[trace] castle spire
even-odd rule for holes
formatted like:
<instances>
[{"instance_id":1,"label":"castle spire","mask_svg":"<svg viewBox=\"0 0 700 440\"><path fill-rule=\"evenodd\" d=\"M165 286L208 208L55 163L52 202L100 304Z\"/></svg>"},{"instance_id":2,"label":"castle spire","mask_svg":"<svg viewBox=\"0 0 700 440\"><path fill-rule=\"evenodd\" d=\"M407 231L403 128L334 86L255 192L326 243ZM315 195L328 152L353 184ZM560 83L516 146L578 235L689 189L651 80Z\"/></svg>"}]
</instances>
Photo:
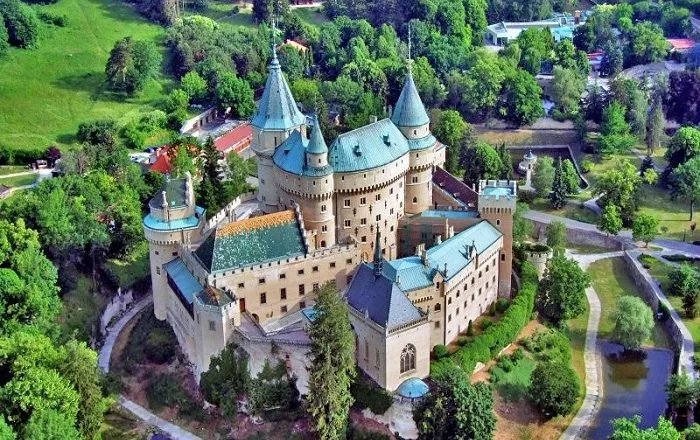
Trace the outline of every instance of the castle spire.
<instances>
[{"instance_id":1,"label":"castle spire","mask_svg":"<svg viewBox=\"0 0 700 440\"><path fill-rule=\"evenodd\" d=\"M274 15L271 19L272 31L272 46L273 62L277 60L276 38L277 34L276 21Z\"/></svg>"},{"instance_id":2,"label":"castle spire","mask_svg":"<svg viewBox=\"0 0 700 440\"><path fill-rule=\"evenodd\" d=\"M313 125L309 140L307 147L307 152L313 154L324 154L328 153L328 148L321 131L321 127L318 119L318 115L315 113L313 117Z\"/></svg>"},{"instance_id":3,"label":"castle spire","mask_svg":"<svg viewBox=\"0 0 700 440\"><path fill-rule=\"evenodd\" d=\"M382 264L383 260L381 250L381 245L380 241L381 237L379 229L379 225L377 227L375 243L374 260L373 262L374 266L374 272L376 276L381 275L382 271Z\"/></svg>"},{"instance_id":4,"label":"castle spire","mask_svg":"<svg viewBox=\"0 0 700 440\"><path fill-rule=\"evenodd\" d=\"M429 124L430 120L418 92L412 76L411 41L412 32L409 25L408 49L408 54L407 65L408 71L404 85L398 100L395 105L391 119L394 124L399 127L418 127Z\"/></svg>"}]
</instances>

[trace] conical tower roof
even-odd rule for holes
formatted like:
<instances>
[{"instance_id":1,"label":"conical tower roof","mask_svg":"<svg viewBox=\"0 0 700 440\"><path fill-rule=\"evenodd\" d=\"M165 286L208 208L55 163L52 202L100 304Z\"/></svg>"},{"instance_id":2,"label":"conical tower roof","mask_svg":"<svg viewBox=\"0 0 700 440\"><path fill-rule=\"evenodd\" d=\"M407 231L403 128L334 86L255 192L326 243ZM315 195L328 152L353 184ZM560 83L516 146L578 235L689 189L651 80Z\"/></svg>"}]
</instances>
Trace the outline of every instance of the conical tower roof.
<instances>
[{"instance_id":1,"label":"conical tower roof","mask_svg":"<svg viewBox=\"0 0 700 440\"><path fill-rule=\"evenodd\" d=\"M399 127L418 127L429 123L429 118L418 92L412 76L410 68L407 77L401 93L394 109L391 119L394 124Z\"/></svg>"},{"instance_id":2,"label":"conical tower roof","mask_svg":"<svg viewBox=\"0 0 700 440\"><path fill-rule=\"evenodd\" d=\"M269 73L262 98L259 105L257 114L253 118L251 122L253 126L260 129L281 130L286 130L300 125L305 122L305 118L298 108L291 92L281 70L281 67L275 51L273 48L273 58L268 68Z\"/></svg>"},{"instance_id":3,"label":"conical tower roof","mask_svg":"<svg viewBox=\"0 0 700 440\"><path fill-rule=\"evenodd\" d=\"M313 122L313 127L310 135L309 142L306 148L307 152L313 154L323 154L328 153L328 148L326 143L323 137L317 115L314 115Z\"/></svg>"}]
</instances>

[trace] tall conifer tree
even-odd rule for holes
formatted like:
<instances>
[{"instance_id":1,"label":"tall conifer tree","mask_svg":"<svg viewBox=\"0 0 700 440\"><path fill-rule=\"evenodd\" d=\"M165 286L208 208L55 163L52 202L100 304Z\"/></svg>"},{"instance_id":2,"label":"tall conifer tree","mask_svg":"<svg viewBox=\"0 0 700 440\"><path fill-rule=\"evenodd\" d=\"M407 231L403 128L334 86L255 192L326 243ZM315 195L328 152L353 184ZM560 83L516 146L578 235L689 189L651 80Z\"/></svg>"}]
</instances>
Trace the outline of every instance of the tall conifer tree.
<instances>
[{"instance_id":1,"label":"tall conifer tree","mask_svg":"<svg viewBox=\"0 0 700 440\"><path fill-rule=\"evenodd\" d=\"M561 158L558 158L557 164L555 168L554 179L552 187L552 191L550 194L550 200L552 208L557 209L561 209L566 203L566 199L567 189L563 179L562 164Z\"/></svg>"}]
</instances>

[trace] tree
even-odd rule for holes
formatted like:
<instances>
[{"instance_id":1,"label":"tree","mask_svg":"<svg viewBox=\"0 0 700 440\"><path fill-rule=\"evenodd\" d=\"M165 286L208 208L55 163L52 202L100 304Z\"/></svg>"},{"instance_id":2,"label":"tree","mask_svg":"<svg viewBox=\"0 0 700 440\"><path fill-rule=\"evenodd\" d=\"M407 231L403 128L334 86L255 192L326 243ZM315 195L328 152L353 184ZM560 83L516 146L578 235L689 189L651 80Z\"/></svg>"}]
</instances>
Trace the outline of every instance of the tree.
<instances>
[{"instance_id":1,"label":"tree","mask_svg":"<svg viewBox=\"0 0 700 440\"><path fill-rule=\"evenodd\" d=\"M566 190L566 194L574 194L578 192L579 186L580 178L573 163L570 159L565 159L562 164L562 179L564 183Z\"/></svg>"},{"instance_id":2,"label":"tree","mask_svg":"<svg viewBox=\"0 0 700 440\"><path fill-rule=\"evenodd\" d=\"M223 412L228 416L234 416L237 410L237 397L250 389L250 375L248 365L249 356L245 350L232 343L226 346L218 356L212 357L208 371L203 373L200 382L200 388L206 400L211 403L221 407Z\"/></svg>"},{"instance_id":3,"label":"tree","mask_svg":"<svg viewBox=\"0 0 700 440\"><path fill-rule=\"evenodd\" d=\"M660 148L662 140L664 137L664 128L666 123L661 103L656 99L652 105L650 114L647 120L646 137L645 139L647 147L648 154L652 154L656 149Z\"/></svg>"},{"instance_id":4,"label":"tree","mask_svg":"<svg viewBox=\"0 0 700 440\"><path fill-rule=\"evenodd\" d=\"M109 87L115 90L122 91L130 95L143 89L145 85L157 72L161 57L153 43L148 41L135 41L130 36L116 42L111 52L105 68L106 80Z\"/></svg>"},{"instance_id":5,"label":"tree","mask_svg":"<svg viewBox=\"0 0 700 440\"><path fill-rule=\"evenodd\" d=\"M448 102L454 107L458 108L469 117L476 119L488 118L496 107L506 74L501 70L500 61L497 56L482 49L474 53L475 61L464 73L451 72L447 79L448 89Z\"/></svg>"},{"instance_id":6,"label":"tree","mask_svg":"<svg viewBox=\"0 0 700 440\"><path fill-rule=\"evenodd\" d=\"M559 66L555 66L553 71L552 90L552 97L556 104L558 110L566 117L571 117L578 113L580 105L581 97L585 89L586 84L585 79L577 72L571 69L566 69Z\"/></svg>"},{"instance_id":7,"label":"tree","mask_svg":"<svg viewBox=\"0 0 700 440\"><path fill-rule=\"evenodd\" d=\"M674 135L670 141L666 152L665 157L668 162L668 168L672 170L689 160L700 155L700 130L692 127L681 127Z\"/></svg>"},{"instance_id":8,"label":"tree","mask_svg":"<svg viewBox=\"0 0 700 440\"><path fill-rule=\"evenodd\" d=\"M656 24L649 22L643 22L635 25L630 35L628 51L631 65L638 64L643 64L656 62L662 59L667 55L669 45L666 40L660 27Z\"/></svg>"},{"instance_id":9,"label":"tree","mask_svg":"<svg viewBox=\"0 0 700 440\"><path fill-rule=\"evenodd\" d=\"M697 401L699 392L698 383L693 380L685 371L681 374L673 374L669 379L666 385L667 398L669 406L673 409L679 412L686 411L694 407Z\"/></svg>"},{"instance_id":10,"label":"tree","mask_svg":"<svg viewBox=\"0 0 700 440\"><path fill-rule=\"evenodd\" d=\"M534 227L533 223L529 220L523 217L529 208L527 204L523 202L518 202L516 206L516 210L513 217L513 236L514 240L521 241L532 235Z\"/></svg>"},{"instance_id":11,"label":"tree","mask_svg":"<svg viewBox=\"0 0 700 440\"><path fill-rule=\"evenodd\" d=\"M9 41L9 37L7 29L4 23L4 20L0 20L0 58L2 58L7 52L10 46Z\"/></svg>"},{"instance_id":12,"label":"tree","mask_svg":"<svg viewBox=\"0 0 700 440\"><path fill-rule=\"evenodd\" d=\"M685 314L690 318L694 318L697 314L697 301L700 294L700 273L692 265L684 264L675 268L670 272L668 277L670 282L669 293L672 295L682 296L682 302Z\"/></svg>"},{"instance_id":13,"label":"tree","mask_svg":"<svg viewBox=\"0 0 700 440\"><path fill-rule=\"evenodd\" d=\"M562 221L553 221L546 227L546 242L548 247L552 248L555 254L563 254L563 252L567 242L566 235L566 227Z\"/></svg>"},{"instance_id":14,"label":"tree","mask_svg":"<svg viewBox=\"0 0 700 440\"><path fill-rule=\"evenodd\" d=\"M116 122L112 119L104 119L80 123L78 129L76 136L78 141L81 143L95 145L100 145L109 148L113 148L117 143L117 131Z\"/></svg>"},{"instance_id":15,"label":"tree","mask_svg":"<svg viewBox=\"0 0 700 440\"><path fill-rule=\"evenodd\" d=\"M271 16L284 17L290 13L289 0L253 0L253 17L257 23L268 22Z\"/></svg>"},{"instance_id":16,"label":"tree","mask_svg":"<svg viewBox=\"0 0 700 440\"><path fill-rule=\"evenodd\" d=\"M532 179L532 184L536 192L539 197L547 197L552 188L554 177L554 172L553 159L549 156L539 157L534 167Z\"/></svg>"},{"instance_id":17,"label":"tree","mask_svg":"<svg viewBox=\"0 0 700 440\"><path fill-rule=\"evenodd\" d=\"M628 151L634 145L635 141L634 137L629 134L629 126L625 118L625 109L618 101L613 101L604 109L603 120L601 126L601 134L599 144L599 149L602 155L607 156L617 153Z\"/></svg>"},{"instance_id":18,"label":"tree","mask_svg":"<svg viewBox=\"0 0 700 440\"><path fill-rule=\"evenodd\" d=\"M7 423L5 420L4 416L0 415L0 439L5 440L14 440L16 439L16 435L12 429Z\"/></svg>"},{"instance_id":19,"label":"tree","mask_svg":"<svg viewBox=\"0 0 700 440\"><path fill-rule=\"evenodd\" d=\"M668 77L668 82L667 87L661 87L659 92L667 91L667 93L658 93L659 97L663 99L664 103L664 108L667 117L680 123L696 124L700 123L700 71L697 70L693 71L686 71L672 72Z\"/></svg>"},{"instance_id":20,"label":"tree","mask_svg":"<svg viewBox=\"0 0 700 440\"><path fill-rule=\"evenodd\" d=\"M689 427L683 431L684 440L700 440L700 424L696 423L694 423Z\"/></svg>"},{"instance_id":21,"label":"tree","mask_svg":"<svg viewBox=\"0 0 700 440\"><path fill-rule=\"evenodd\" d=\"M294 47L289 45L283 45L278 51L279 60L282 70L292 82L302 78L305 70L305 64L302 53Z\"/></svg>"},{"instance_id":22,"label":"tree","mask_svg":"<svg viewBox=\"0 0 700 440\"><path fill-rule=\"evenodd\" d=\"M590 277L588 273L582 270L576 262L561 255L557 255L548 261L544 277L541 282L537 297L536 304L544 317L557 325L566 320L571 319L581 314L585 309L585 289L590 286Z\"/></svg>"},{"instance_id":23,"label":"tree","mask_svg":"<svg viewBox=\"0 0 700 440\"><path fill-rule=\"evenodd\" d=\"M599 225L599 229L604 232L608 234L617 235L623 227L623 223L619 207L613 204L606 205L601 214Z\"/></svg>"},{"instance_id":24,"label":"tree","mask_svg":"<svg viewBox=\"0 0 700 440\"><path fill-rule=\"evenodd\" d=\"M501 143L498 148L497 152L501 161L502 168L499 178L506 180L512 180L513 176L513 172L512 159L505 145L505 143Z\"/></svg>"},{"instance_id":25,"label":"tree","mask_svg":"<svg viewBox=\"0 0 700 440\"><path fill-rule=\"evenodd\" d=\"M650 214L639 214L634 220L632 224L633 240L642 240L647 247L649 242L653 241L656 236L658 231L659 220L654 216Z\"/></svg>"},{"instance_id":26,"label":"tree","mask_svg":"<svg viewBox=\"0 0 700 440\"><path fill-rule=\"evenodd\" d=\"M671 176L672 190L673 197L679 197L689 202L689 220L693 221L694 209L695 203L700 202L700 156L696 156L679 166L673 171Z\"/></svg>"},{"instance_id":27,"label":"tree","mask_svg":"<svg viewBox=\"0 0 700 440\"><path fill-rule=\"evenodd\" d=\"M189 101L196 102L202 101L206 96L208 91L207 86L207 82L195 71L190 71L181 78L181 89L187 96ZM186 105L182 107L186 108Z\"/></svg>"},{"instance_id":28,"label":"tree","mask_svg":"<svg viewBox=\"0 0 700 440\"><path fill-rule=\"evenodd\" d=\"M27 424L24 429L24 438L35 440L79 440L83 438L73 425L72 420L58 411L49 409L37 409L32 414ZM89 439L94 437L85 437Z\"/></svg>"},{"instance_id":29,"label":"tree","mask_svg":"<svg viewBox=\"0 0 700 440\"><path fill-rule=\"evenodd\" d=\"M312 420L314 430L321 439L335 439L341 437L346 429L350 406L353 400L349 388L356 373L355 362L354 336L349 320L347 308L333 282L322 287L318 293L315 307L316 317L309 331L311 343L311 366L309 370L309 392L307 398L307 407Z\"/></svg>"},{"instance_id":30,"label":"tree","mask_svg":"<svg viewBox=\"0 0 700 440\"><path fill-rule=\"evenodd\" d=\"M542 89L532 75L523 70L517 69L508 69L508 73L504 81L500 99L500 114L507 121L515 124L519 126L532 124L538 119L544 116L544 110L541 99L542 93Z\"/></svg>"},{"instance_id":31,"label":"tree","mask_svg":"<svg viewBox=\"0 0 700 440\"><path fill-rule=\"evenodd\" d=\"M539 362L535 368L531 376L531 382L529 388L529 393L533 401L542 413L548 417L553 417L570 413L579 396L580 388L580 384L576 374L569 365L559 361L555 362Z\"/></svg>"},{"instance_id":32,"label":"tree","mask_svg":"<svg viewBox=\"0 0 700 440\"><path fill-rule=\"evenodd\" d=\"M640 298L631 296L623 296L618 300L616 308L613 312L613 317L614 327L611 334L611 339L620 344L626 349L638 349L645 340L649 338L654 326L654 322L651 309Z\"/></svg>"},{"instance_id":33,"label":"tree","mask_svg":"<svg viewBox=\"0 0 700 440\"><path fill-rule=\"evenodd\" d=\"M455 366L447 369L434 377L434 385L429 393L414 411L414 419L418 427L419 439L424 440L436 440L448 438L458 440L486 440L492 438L496 421L493 411L493 399L491 389L483 382L471 385L467 374L461 369Z\"/></svg>"},{"instance_id":34,"label":"tree","mask_svg":"<svg viewBox=\"0 0 700 440\"><path fill-rule=\"evenodd\" d=\"M642 431L638 426L641 420L640 416L636 415L631 418L620 418L612 421L613 427L613 433L608 440L681 440L682 436L673 425L672 422L662 416L659 417L657 428L650 428Z\"/></svg>"},{"instance_id":35,"label":"tree","mask_svg":"<svg viewBox=\"0 0 700 440\"><path fill-rule=\"evenodd\" d=\"M623 221L623 225L628 226L632 225L632 218L637 208L638 200L638 192L641 181L637 168L628 161L618 161L613 168L601 174L593 189L594 194L600 197L598 203L603 209L609 204L613 204L619 207Z\"/></svg>"},{"instance_id":36,"label":"tree","mask_svg":"<svg viewBox=\"0 0 700 440\"><path fill-rule=\"evenodd\" d=\"M215 95L217 103L220 109L225 110L230 109L232 116L240 118L246 118L252 115L255 110L255 104L253 96L253 92L249 85L245 80L238 78L231 72L223 72L218 79L215 91Z\"/></svg>"},{"instance_id":37,"label":"tree","mask_svg":"<svg viewBox=\"0 0 700 440\"><path fill-rule=\"evenodd\" d=\"M631 131L638 139L643 140L646 138L648 108L649 106L648 101L643 91L637 88L633 92L630 101L629 109L627 114L630 121Z\"/></svg>"},{"instance_id":38,"label":"tree","mask_svg":"<svg viewBox=\"0 0 700 440\"><path fill-rule=\"evenodd\" d=\"M35 47L37 43L39 34L39 22L33 9L24 3L18 0L0 0L0 18L4 18L4 27L6 28L9 44L13 46L27 49Z\"/></svg>"},{"instance_id":39,"label":"tree","mask_svg":"<svg viewBox=\"0 0 700 440\"><path fill-rule=\"evenodd\" d=\"M184 177L185 173L188 172L194 176L196 169L192 156L185 145L180 145L176 147L174 156L171 160L172 174L175 178Z\"/></svg>"},{"instance_id":40,"label":"tree","mask_svg":"<svg viewBox=\"0 0 700 440\"><path fill-rule=\"evenodd\" d=\"M465 149L465 153L462 162L462 166L465 170L464 179L465 183L474 184L483 179L499 179L503 166L497 151L490 145L484 142L478 141L475 145Z\"/></svg>"},{"instance_id":41,"label":"tree","mask_svg":"<svg viewBox=\"0 0 700 440\"><path fill-rule=\"evenodd\" d=\"M552 187L552 190L550 194L550 204L553 209L559 209L563 208L566 203L566 199L567 189L566 185L563 179L563 175L562 164L561 158L559 158L556 165Z\"/></svg>"},{"instance_id":42,"label":"tree","mask_svg":"<svg viewBox=\"0 0 700 440\"><path fill-rule=\"evenodd\" d=\"M436 110L433 114L433 119L432 132L437 139L447 146L447 151L446 168L448 172L455 174L459 172L459 166L461 155L462 138L463 140L470 130L470 126L466 123L458 112L454 110Z\"/></svg>"}]
</instances>

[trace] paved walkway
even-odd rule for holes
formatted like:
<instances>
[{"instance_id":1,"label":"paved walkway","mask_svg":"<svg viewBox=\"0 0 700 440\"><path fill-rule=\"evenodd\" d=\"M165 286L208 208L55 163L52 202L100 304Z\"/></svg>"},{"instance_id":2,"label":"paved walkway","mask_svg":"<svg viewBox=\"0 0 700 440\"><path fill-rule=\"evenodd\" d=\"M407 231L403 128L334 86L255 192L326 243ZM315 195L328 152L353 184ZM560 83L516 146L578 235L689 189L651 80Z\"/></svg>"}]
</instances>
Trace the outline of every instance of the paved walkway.
<instances>
[{"instance_id":1,"label":"paved walkway","mask_svg":"<svg viewBox=\"0 0 700 440\"><path fill-rule=\"evenodd\" d=\"M589 305L589 312L584 349L584 360L586 393L583 402L576 415L560 438L564 440L582 439L597 414L603 397L602 362L601 356L597 346L597 336L601 313L601 305L597 294L593 288L589 286L586 290L586 295ZM593 262L603 259L623 256L623 251L598 254L585 255L569 254L585 270Z\"/></svg>"},{"instance_id":2,"label":"paved walkway","mask_svg":"<svg viewBox=\"0 0 700 440\"><path fill-rule=\"evenodd\" d=\"M141 406L122 395L119 395L119 404L126 409L139 419L150 425L154 426L175 440L202 440L201 438L157 416ZM137 303L121 318L113 325L107 329L108 334L104 344L100 350L98 356L98 366L105 372L109 372L111 355L116 340L120 333L130 320L147 307L152 305L152 297L148 296Z\"/></svg>"}]
</instances>

